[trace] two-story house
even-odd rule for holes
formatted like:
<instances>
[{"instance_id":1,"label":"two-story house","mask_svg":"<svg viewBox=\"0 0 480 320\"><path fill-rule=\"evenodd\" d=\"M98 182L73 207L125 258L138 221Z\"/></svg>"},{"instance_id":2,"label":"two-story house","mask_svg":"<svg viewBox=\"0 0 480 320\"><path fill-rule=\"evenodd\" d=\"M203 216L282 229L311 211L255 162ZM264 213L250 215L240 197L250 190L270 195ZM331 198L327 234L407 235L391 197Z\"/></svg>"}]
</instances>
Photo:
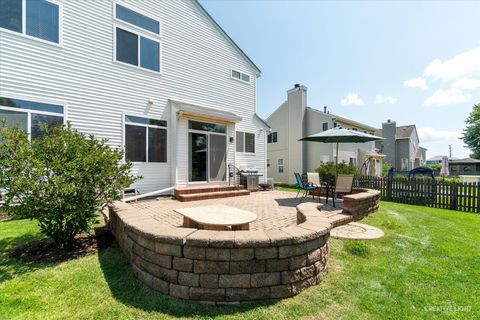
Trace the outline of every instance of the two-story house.
<instances>
[{"instance_id":1,"label":"two-story house","mask_svg":"<svg viewBox=\"0 0 480 320\"><path fill-rule=\"evenodd\" d=\"M266 134L268 127L256 114L256 82L261 73L259 69L212 18L197 1L104 0L100 1L52 0L0 0L0 118L6 120L8 125L24 128L33 140L42 134L43 124L54 125L69 122L79 131L100 138L108 138L110 146L125 148L125 158L133 162L133 172L144 177L135 185L142 193L173 186L228 183L227 165L232 164L238 167L256 167L265 179L266 167Z\"/></svg>"},{"instance_id":2,"label":"two-story house","mask_svg":"<svg viewBox=\"0 0 480 320\"><path fill-rule=\"evenodd\" d=\"M268 136L267 155L268 176L273 178L275 182L291 184L295 183L294 172L313 172L323 162L335 161L335 144L298 141L303 137L339 126L344 128L361 131L372 135L377 129L373 127L339 116L330 113L325 106L323 111L307 106L307 87L296 84L293 89L287 91L287 100L278 107L266 120L272 131ZM374 147L374 141L365 143L343 143L339 145L339 162L344 161L357 166L360 171L368 162L369 168L365 174L380 174L383 156L377 153Z\"/></svg>"},{"instance_id":3,"label":"two-story house","mask_svg":"<svg viewBox=\"0 0 480 320\"><path fill-rule=\"evenodd\" d=\"M384 161L389 163L394 168L399 171L408 171L419 166L425 165L426 159L426 153L427 149L420 147L419 137L415 125L397 126L395 121L388 120L388 121L382 124L382 129L377 131L376 135L381 136L386 140L377 141L376 144L381 153L386 156Z\"/></svg>"}]
</instances>

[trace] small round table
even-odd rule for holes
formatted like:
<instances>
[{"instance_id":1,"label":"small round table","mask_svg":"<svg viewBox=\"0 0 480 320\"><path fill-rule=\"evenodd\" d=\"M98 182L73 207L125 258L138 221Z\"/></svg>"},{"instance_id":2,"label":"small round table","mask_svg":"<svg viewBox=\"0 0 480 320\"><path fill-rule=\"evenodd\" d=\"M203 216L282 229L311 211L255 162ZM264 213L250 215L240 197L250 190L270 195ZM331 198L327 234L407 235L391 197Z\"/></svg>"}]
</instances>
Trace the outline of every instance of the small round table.
<instances>
[{"instance_id":1,"label":"small round table","mask_svg":"<svg viewBox=\"0 0 480 320\"><path fill-rule=\"evenodd\" d=\"M199 207L175 209L174 211L182 215L183 217L183 226L185 227L209 230L216 230L220 231L227 230L249 230L249 223L254 221L258 218L255 213L237 208L219 204L220 205L212 205ZM230 225L231 229L226 228Z\"/></svg>"}]
</instances>

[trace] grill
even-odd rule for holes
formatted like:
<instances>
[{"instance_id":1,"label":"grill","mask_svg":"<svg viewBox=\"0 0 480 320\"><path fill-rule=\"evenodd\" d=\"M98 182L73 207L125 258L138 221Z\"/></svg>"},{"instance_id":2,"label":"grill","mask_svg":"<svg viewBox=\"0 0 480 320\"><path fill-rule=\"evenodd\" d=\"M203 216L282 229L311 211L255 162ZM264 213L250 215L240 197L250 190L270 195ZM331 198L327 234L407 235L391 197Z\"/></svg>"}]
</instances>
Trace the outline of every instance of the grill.
<instances>
[{"instance_id":1,"label":"grill","mask_svg":"<svg viewBox=\"0 0 480 320\"><path fill-rule=\"evenodd\" d=\"M245 169L240 171L240 184L244 186L248 190L253 192L254 191L258 191L259 185L259 177L263 175L258 173L258 169L254 168L247 168Z\"/></svg>"}]
</instances>

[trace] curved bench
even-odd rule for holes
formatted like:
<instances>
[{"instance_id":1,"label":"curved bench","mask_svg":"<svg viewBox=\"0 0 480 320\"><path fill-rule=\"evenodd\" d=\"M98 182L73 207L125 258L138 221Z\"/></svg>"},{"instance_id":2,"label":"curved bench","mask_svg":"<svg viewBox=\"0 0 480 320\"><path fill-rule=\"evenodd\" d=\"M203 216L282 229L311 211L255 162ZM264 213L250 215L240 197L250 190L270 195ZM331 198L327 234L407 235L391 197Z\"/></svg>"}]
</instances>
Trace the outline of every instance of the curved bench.
<instances>
[{"instance_id":1,"label":"curved bench","mask_svg":"<svg viewBox=\"0 0 480 320\"><path fill-rule=\"evenodd\" d=\"M313 203L304 203L297 206L297 224L276 230L226 231L212 231L170 226L149 216L141 215L131 205L121 202L115 202L109 209L110 226L119 244L131 263L135 276L143 283L152 289L179 299L220 304L238 303L250 301L278 299L292 296L308 287L319 283L326 273L329 255L329 235L332 228L355 220L366 215L378 207L378 199L375 192L363 191L343 198L349 211L321 211L321 205ZM369 199L368 213L355 208L357 204L366 207L365 199Z\"/></svg>"}]
</instances>

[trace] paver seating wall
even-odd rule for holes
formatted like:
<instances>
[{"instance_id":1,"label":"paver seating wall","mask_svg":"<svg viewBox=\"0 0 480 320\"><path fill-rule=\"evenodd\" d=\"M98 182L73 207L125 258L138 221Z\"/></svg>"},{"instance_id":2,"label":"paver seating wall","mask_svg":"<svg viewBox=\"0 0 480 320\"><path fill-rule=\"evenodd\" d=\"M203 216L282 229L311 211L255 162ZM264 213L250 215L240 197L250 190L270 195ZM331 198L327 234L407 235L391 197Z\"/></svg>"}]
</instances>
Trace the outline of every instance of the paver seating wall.
<instances>
[{"instance_id":1,"label":"paver seating wall","mask_svg":"<svg viewBox=\"0 0 480 320\"><path fill-rule=\"evenodd\" d=\"M308 287L319 283L326 273L329 255L329 237L331 228L342 225L367 215L378 207L379 194L374 191L367 190L360 193L344 197L344 203L348 204L348 212L336 211L331 212L321 211L321 205L314 203L304 203L297 206L297 225L274 230L230 231L212 231L172 226L141 214L131 205L116 201L109 209L110 224L120 246L131 262L134 274L143 283L152 289L179 299L216 304L235 304L254 301L278 299L292 296ZM367 212L360 212L357 206L368 209Z\"/></svg>"}]
</instances>

